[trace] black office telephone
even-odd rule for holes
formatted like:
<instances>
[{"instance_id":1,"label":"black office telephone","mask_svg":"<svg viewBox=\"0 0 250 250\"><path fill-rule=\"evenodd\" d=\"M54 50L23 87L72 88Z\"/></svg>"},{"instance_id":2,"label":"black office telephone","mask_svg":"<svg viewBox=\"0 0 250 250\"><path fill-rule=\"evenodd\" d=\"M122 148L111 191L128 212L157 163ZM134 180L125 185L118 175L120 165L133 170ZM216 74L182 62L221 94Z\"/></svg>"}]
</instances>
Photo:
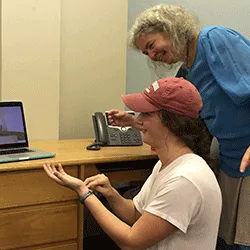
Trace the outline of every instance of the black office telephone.
<instances>
[{"instance_id":1,"label":"black office telephone","mask_svg":"<svg viewBox=\"0 0 250 250\"><path fill-rule=\"evenodd\" d=\"M94 143L88 146L87 147L88 150L99 150L101 145L102 146L137 146L142 145L142 141L141 134L139 130L131 127L123 127L113 126L108 123L108 112L105 112L105 117L102 112L95 112L92 116L94 130L96 138ZM133 115L134 115L134 112L127 111Z\"/></svg>"}]
</instances>

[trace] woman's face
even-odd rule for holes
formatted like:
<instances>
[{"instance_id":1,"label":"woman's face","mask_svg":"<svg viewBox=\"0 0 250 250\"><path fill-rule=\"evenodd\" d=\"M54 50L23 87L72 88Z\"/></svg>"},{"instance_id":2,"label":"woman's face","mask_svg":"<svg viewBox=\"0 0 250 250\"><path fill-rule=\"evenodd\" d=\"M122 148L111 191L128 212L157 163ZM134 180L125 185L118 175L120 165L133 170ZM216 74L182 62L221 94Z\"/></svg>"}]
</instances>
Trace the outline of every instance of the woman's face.
<instances>
[{"instance_id":1,"label":"woman's face","mask_svg":"<svg viewBox=\"0 0 250 250\"><path fill-rule=\"evenodd\" d=\"M143 113L140 113L137 117L137 118L142 124L141 129L143 137L143 141L147 144L155 148L158 148L163 142L165 145L166 138L168 134L168 130L166 126L162 123L159 113L160 112L147 112Z\"/></svg>"},{"instance_id":2,"label":"woman's face","mask_svg":"<svg viewBox=\"0 0 250 250\"><path fill-rule=\"evenodd\" d=\"M138 37L136 41L136 45L141 52L149 57L151 60L161 62L168 64L172 64L177 62L175 58L174 59L173 51L170 40L165 34L161 32L162 33L157 32L159 33L144 33L140 36Z\"/></svg>"}]
</instances>

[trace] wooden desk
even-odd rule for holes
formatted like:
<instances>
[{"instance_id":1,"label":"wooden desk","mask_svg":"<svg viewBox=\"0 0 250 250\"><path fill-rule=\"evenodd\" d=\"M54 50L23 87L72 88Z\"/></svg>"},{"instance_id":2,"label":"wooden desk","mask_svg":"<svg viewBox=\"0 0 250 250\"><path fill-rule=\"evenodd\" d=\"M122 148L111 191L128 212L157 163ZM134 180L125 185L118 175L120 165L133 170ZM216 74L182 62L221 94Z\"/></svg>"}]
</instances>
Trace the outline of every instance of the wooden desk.
<instances>
[{"instance_id":1,"label":"wooden desk","mask_svg":"<svg viewBox=\"0 0 250 250\"><path fill-rule=\"evenodd\" d=\"M87 151L86 146L94 141L93 140L70 140L39 142L35 142L31 144L32 147L46 150L57 153L55 158L19 162L4 164L0 164L0 250L12 249L29 250L33 249L54 250L83 250L83 207L78 201L76 194L72 191L56 184L48 178L42 168L42 164L46 161L53 163L62 163L68 173L72 175L83 179L94 174L99 173L98 168L104 169L105 174L110 177L111 183L145 180L150 173L153 166L157 158L147 145L136 147L104 147L99 151ZM108 172L105 171L111 168L114 170ZM125 166L128 170L122 170Z\"/></svg>"}]
</instances>

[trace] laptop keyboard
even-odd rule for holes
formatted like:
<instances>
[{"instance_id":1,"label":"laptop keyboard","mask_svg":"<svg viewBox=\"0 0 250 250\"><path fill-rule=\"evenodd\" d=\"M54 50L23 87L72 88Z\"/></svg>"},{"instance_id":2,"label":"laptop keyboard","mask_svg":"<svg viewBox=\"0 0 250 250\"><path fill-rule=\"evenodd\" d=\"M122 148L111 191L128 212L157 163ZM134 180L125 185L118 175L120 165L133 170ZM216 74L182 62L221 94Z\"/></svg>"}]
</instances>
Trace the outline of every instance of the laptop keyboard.
<instances>
[{"instance_id":1,"label":"laptop keyboard","mask_svg":"<svg viewBox=\"0 0 250 250\"><path fill-rule=\"evenodd\" d=\"M32 150L24 148L20 148L22 149L13 149L0 151L0 155L11 154L21 153L30 152L34 152Z\"/></svg>"}]
</instances>

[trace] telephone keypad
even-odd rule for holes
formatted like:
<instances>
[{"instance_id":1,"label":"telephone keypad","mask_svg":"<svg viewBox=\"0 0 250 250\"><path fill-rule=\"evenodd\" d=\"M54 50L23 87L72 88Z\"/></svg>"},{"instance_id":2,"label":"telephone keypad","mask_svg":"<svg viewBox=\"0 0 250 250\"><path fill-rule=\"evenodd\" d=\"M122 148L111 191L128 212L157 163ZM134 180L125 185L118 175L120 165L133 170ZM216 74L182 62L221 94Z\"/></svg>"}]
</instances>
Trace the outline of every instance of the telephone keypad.
<instances>
[{"instance_id":1,"label":"telephone keypad","mask_svg":"<svg viewBox=\"0 0 250 250\"><path fill-rule=\"evenodd\" d=\"M130 144L131 143L131 139L129 134L120 134L121 143L124 144Z\"/></svg>"},{"instance_id":2,"label":"telephone keypad","mask_svg":"<svg viewBox=\"0 0 250 250\"><path fill-rule=\"evenodd\" d=\"M109 139L110 143L109 145L125 146L142 145L142 143L140 131L137 130L133 128L128 128L124 127L120 128L108 127L109 135Z\"/></svg>"}]
</instances>

